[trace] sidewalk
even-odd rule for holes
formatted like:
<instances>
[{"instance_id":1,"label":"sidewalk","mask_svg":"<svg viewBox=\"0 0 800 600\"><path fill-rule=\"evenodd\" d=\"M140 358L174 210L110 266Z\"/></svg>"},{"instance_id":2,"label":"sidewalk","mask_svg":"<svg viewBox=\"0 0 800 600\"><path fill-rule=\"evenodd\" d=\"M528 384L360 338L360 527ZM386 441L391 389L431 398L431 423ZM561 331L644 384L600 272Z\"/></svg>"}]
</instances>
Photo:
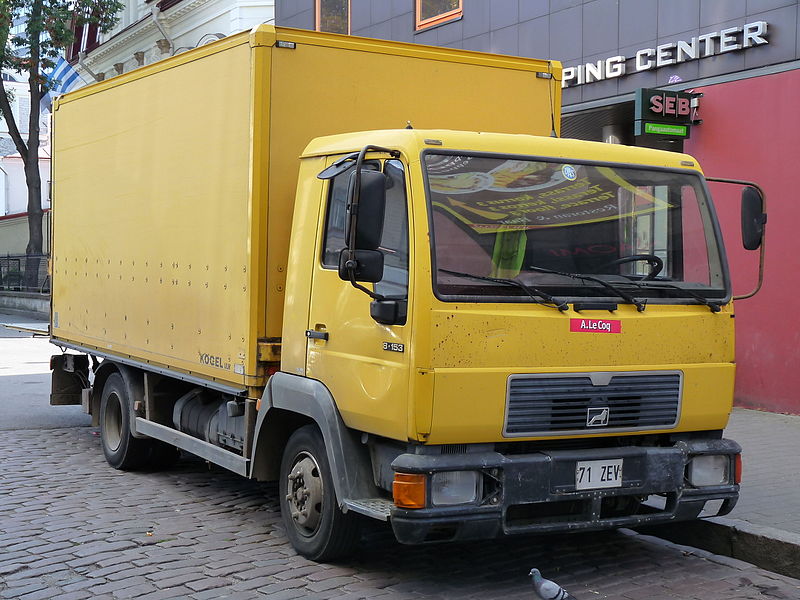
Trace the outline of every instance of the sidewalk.
<instances>
[{"instance_id":1,"label":"sidewalk","mask_svg":"<svg viewBox=\"0 0 800 600\"><path fill-rule=\"evenodd\" d=\"M764 527L769 527L800 534L800 479L798 465L800 458L800 416L787 415L735 408L724 436L738 442L743 448L743 470L740 500L728 517Z\"/></svg>"},{"instance_id":2,"label":"sidewalk","mask_svg":"<svg viewBox=\"0 0 800 600\"><path fill-rule=\"evenodd\" d=\"M34 336L29 332L23 332L0 326L0 435L5 439L11 430L34 429L38 430L83 427L90 425L92 419L82 411L82 406L66 406L54 408L50 404L51 373L50 368L50 356L59 353L59 349L51 344L45 335ZM0 324L6 323L25 326L37 330L46 329L47 321L0 313Z\"/></svg>"},{"instance_id":3,"label":"sidewalk","mask_svg":"<svg viewBox=\"0 0 800 600\"><path fill-rule=\"evenodd\" d=\"M30 332L21 331L3 326L7 324L12 326L34 330L47 330L49 326L49 320L31 313L10 313L0 311L0 338L23 337L32 337Z\"/></svg>"},{"instance_id":4,"label":"sidewalk","mask_svg":"<svg viewBox=\"0 0 800 600\"><path fill-rule=\"evenodd\" d=\"M730 514L724 517L712 517L694 521L641 528L637 531L664 538L676 543L694 547L748 562L768 570L800 579L800 482L797 476L796 462L800 456L800 416L787 415L735 408L723 436L736 441L743 447L743 472L739 502Z\"/></svg>"}]
</instances>

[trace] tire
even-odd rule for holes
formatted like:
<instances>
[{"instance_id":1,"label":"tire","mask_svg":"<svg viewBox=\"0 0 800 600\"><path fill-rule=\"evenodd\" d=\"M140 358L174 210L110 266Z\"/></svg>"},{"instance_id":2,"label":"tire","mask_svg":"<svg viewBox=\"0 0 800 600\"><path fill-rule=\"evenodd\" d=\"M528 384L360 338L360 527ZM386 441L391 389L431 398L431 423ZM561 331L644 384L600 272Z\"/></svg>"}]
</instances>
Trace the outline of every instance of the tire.
<instances>
[{"instance_id":1,"label":"tire","mask_svg":"<svg viewBox=\"0 0 800 600\"><path fill-rule=\"evenodd\" d=\"M150 457L152 448L151 440L132 437L130 430L131 406L132 400L129 396L124 380L119 373L113 373L107 379L102 393L100 411L101 443L104 455L109 465L119 470L133 470L143 467Z\"/></svg>"},{"instance_id":2,"label":"tire","mask_svg":"<svg viewBox=\"0 0 800 600\"><path fill-rule=\"evenodd\" d=\"M290 543L300 555L315 561L324 562L346 557L354 551L360 539L360 517L352 512L343 513L338 505L324 442L317 426L309 425L296 430L288 440L281 462L279 487L282 517Z\"/></svg>"}]
</instances>

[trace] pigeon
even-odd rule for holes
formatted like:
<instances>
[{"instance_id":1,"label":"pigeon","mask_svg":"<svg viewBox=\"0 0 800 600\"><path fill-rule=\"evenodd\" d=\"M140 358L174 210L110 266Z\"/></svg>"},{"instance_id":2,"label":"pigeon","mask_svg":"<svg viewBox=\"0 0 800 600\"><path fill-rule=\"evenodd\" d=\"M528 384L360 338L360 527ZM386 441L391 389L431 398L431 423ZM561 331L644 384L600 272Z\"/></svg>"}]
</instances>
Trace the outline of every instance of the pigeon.
<instances>
[{"instance_id":1,"label":"pigeon","mask_svg":"<svg viewBox=\"0 0 800 600\"><path fill-rule=\"evenodd\" d=\"M577 600L558 584L548 579L544 579L538 569L534 568L528 573L532 577L534 589L538 597L544 600Z\"/></svg>"}]
</instances>

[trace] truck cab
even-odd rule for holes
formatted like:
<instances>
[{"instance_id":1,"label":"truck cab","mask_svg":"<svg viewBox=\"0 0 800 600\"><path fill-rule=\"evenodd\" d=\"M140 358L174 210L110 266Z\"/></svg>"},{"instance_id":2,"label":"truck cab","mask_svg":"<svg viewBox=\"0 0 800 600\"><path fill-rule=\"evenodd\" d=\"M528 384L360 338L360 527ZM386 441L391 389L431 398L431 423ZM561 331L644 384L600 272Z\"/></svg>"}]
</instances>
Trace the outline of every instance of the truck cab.
<instances>
[{"instance_id":1,"label":"truck cab","mask_svg":"<svg viewBox=\"0 0 800 600\"><path fill-rule=\"evenodd\" d=\"M428 130L395 130L330 136L310 143L302 157L290 248L280 372L272 377L265 392L266 403L287 407L302 394L328 398L343 427L354 435L350 452L331 462L340 508L389 519L399 540L408 543L487 537L509 533L571 531L656 523L697 517L709 500L722 500L718 514L730 512L738 498L739 445L721 437L732 406L734 377L733 304L722 238L701 169L691 156L644 149L532 136ZM362 460L370 498L355 498L342 481L357 482L359 475L340 475ZM286 495L287 515L301 508L291 493ZM301 537L311 535L308 528L291 519ZM321 429L327 445L336 436Z\"/></svg>"}]
</instances>

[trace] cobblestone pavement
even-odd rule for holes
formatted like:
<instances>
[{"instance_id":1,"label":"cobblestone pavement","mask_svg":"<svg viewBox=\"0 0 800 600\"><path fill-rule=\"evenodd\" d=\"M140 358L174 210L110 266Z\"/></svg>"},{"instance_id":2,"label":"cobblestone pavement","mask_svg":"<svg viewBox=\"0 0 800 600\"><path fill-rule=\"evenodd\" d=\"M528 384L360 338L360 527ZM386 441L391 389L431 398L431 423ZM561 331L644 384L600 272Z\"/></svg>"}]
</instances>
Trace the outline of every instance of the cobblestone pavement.
<instances>
[{"instance_id":1,"label":"cobblestone pavement","mask_svg":"<svg viewBox=\"0 0 800 600\"><path fill-rule=\"evenodd\" d=\"M766 572L744 563L626 532L539 538L510 538L498 541L415 547L400 546L383 528L369 528L358 557L339 564L317 565L294 554L283 533L274 487L251 482L196 460L184 459L170 472L126 473L113 470L104 462L95 428L5 431L0 438L0 599L43 600L190 598L194 600L265 598L526 598L534 597L526 574L535 566L570 590L578 599L685 600L800 599L800 581Z\"/></svg>"}]
</instances>

